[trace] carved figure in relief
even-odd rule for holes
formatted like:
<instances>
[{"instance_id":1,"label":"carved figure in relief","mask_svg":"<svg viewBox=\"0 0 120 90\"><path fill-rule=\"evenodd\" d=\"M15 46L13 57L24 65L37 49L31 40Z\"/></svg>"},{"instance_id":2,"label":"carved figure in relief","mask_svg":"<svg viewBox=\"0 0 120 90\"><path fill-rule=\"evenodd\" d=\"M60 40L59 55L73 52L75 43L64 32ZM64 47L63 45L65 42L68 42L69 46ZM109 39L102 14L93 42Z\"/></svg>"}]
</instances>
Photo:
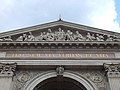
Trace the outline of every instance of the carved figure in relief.
<instances>
[{"instance_id":1,"label":"carved figure in relief","mask_svg":"<svg viewBox=\"0 0 120 90\"><path fill-rule=\"evenodd\" d=\"M6 37L8 38L3 38L3 41L13 41L11 38L11 36Z\"/></svg>"},{"instance_id":2,"label":"carved figure in relief","mask_svg":"<svg viewBox=\"0 0 120 90\"><path fill-rule=\"evenodd\" d=\"M113 41L120 41L120 37L118 37L114 36Z\"/></svg>"},{"instance_id":3,"label":"carved figure in relief","mask_svg":"<svg viewBox=\"0 0 120 90\"><path fill-rule=\"evenodd\" d=\"M68 29L65 35L67 41L73 41L74 40L73 35L73 33L69 30Z\"/></svg>"},{"instance_id":4,"label":"carved figure in relief","mask_svg":"<svg viewBox=\"0 0 120 90\"><path fill-rule=\"evenodd\" d=\"M60 66L56 68L57 75L63 75L64 69L64 68Z\"/></svg>"},{"instance_id":5,"label":"carved figure in relief","mask_svg":"<svg viewBox=\"0 0 120 90\"><path fill-rule=\"evenodd\" d=\"M46 32L43 32L41 37L42 39L42 41L46 41L47 37Z\"/></svg>"},{"instance_id":6,"label":"carved figure in relief","mask_svg":"<svg viewBox=\"0 0 120 90\"><path fill-rule=\"evenodd\" d=\"M113 41L114 40L112 36L108 35L107 36L106 42L107 41Z\"/></svg>"},{"instance_id":7,"label":"carved figure in relief","mask_svg":"<svg viewBox=\"0 0 120 90\"><path fill-rule=\"evenodd\" d=\"M102 35L96 34L96 37L97 41L104 41L104 37Z\"/></svg>"},{"instance_id":8,"label":"carved figure in relief","mask_svg":"<svg viewBox=\"0 0 120 90\"><path fill-rule=\"evenodd\" d=\"M65 32L60 28L57 29L59 30L55 32L55 41L64 41L65 39Z\"/></svg>"},{"instance_id":9,"label":"carved figure in relief","mask_svg":"<svg viewBox=\"0 0 120 90\"><path fill-rule=\"evenodd\" d=\"M39 36L35 37L35 41L42 41L43 37L43 33L41 32Z\"/></svg>"},{"instance_id":10,"label":"carved figure in relief","mask_svg":"<svg viewBox=\"0 0 120 90\"><path fill-rule=\"evenodd\" d=\"M35 39L35 38L30 31L29 34L27 37L26 41L34 41Z\"/></svg>"},{"instance_id":11,"label":"carved figure in relief","mask_svg":"<svg viewBox=\"0 0 120 90\"><path fill-rule=\"evenodd\" d=\"M86 41L91 41L95 40L94 34L91 35L90 33L87 33L86 37Z\"/></svg>"},{"instance_id":12,"label":"carved figure in relief","mask_svg":"<svg viewBox=\"0 0 120 90\"><path fill-rule=\"evenodd\" d=\"M16 40L17 41L23 41L23 36L19 36Z\"/></svg>"},{"instance_id":13,"label":"carved figure in relief","mask_svg":"<svg viewBox=\"0 0 120 90\"><path fill-rule=\"evenodd\" d=\"M71 30L67 30L66 32L60 28L57 29L59 30L54 32L50 29L48 29L48 32L41 32L39 36L34 37L31 32L28 32L29 34L24 33L15 40L18 41L120 41L120 37L112 36L109 35L105 36L104 36L100 34L92 34L88 32L84 37L79 31L76 31L74 34ZM11 36L6 37L8 38L4 37L6 38L0 38L0 41L13 41L11 38Z\"/></svg>"},{"instance_id":14,"label":"carved figure in relief","mask_svg":"<svg viewBox=\"0 0 120 90\"><path fill-rule=\"evenodd\" d=\"M0 41L4 41L1 37Z\"/></svg>"},{"instance_id":15,"label":"carved figure in relief","mask_svg":"<svg viewBox=\"0 0 120 90\"><path fill-rule=\"evenodd\" d=\"M23 36L23 41L27 41L27 34L24 33Z\"/></svg>"},{"instance_id":16,"label":"carved figure in relief","mask_svg":"<svg viewBox=\"0 0 120 90\"><path fill-rule=\"evenodd\" d=\"M49 41L54 41L54 33L52 33L51 29L48 29L48 31L46 35L46 40Z\"/></svg>"},{"instance_id":17,"label":"carved figure in relief","mask_svg":"<svg viewBox=\"0 0 120 90\"><path fill-rule=\"evenodd\" d=\"M84 39L84 37L78 32L80 31L76 31L76 34L74 36L74 40L77 41L83 41Z\"/></svg>"},{"instance_id":18,"label":"carved figure in relief","mask_svg":"<svg viewBox=\"0 0 120 90\"><path fill-rule=\"evenodd\" d=\"M19 38L15 41L27 41L27 35L25 34L21 35L23 36L17 37Z\"/></svg>"}]
</instances>

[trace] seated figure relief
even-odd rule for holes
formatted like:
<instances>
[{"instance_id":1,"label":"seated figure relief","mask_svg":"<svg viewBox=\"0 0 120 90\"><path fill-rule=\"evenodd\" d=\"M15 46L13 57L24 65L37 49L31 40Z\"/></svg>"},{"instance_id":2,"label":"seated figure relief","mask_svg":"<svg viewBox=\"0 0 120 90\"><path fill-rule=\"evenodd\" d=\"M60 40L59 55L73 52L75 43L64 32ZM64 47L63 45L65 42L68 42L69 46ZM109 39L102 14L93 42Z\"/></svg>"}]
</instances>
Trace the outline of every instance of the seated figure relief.
<instances>
[{"instance_id":1,"label":"seated figure relief","mask_svg":"<svg viewBox=\"0 0 120 90\"><path fill-rule=\"evenodd\" d=\"M54 41L54 33L50 30L52 29L48 29L48 32L46 34L46 41Z\"/></svg>"},{"instance_id":2,"label":"seated figure relief","mask_svg":"<svg viewBox=\"0 0 120 90\"><path fill-rule=\"evenodd\" d=\"M97 41L104 41L104 36L102 35L96 34L96 37Z\"/></svg>"},{"instance_id":3,"label":"seated figure relief","mask_svg":"<svg viewBox=\"0 0 120 90\"><path fill-rule=\"evenodd\" d=\"M74 40L77 41L84 41L86 39L78 32L80 31L76 31L76 34L74 36Z\"/></svg>"},{"instance_id":4,"label":"seated figure relief","mask_svg":"<svg viewBox=\"0 0 120 90\"><path fill-rule=\"evenodd\" d=\"M92 35L89 33L87 33L86 37L86 41L94 41L96 39L93 33Z\"/></svg>"},{"instance_id":5,"label":"seated figure relief","mask_svg":"<svg viewBox=\"0 0 120 90\"><path fill-rule=\"evenodd\" d=\"M11 36L6 37L8 38L3 38L3 41L13 41L11 38Z\"/></svg>"},{"instance_id":6,"label":"seated figure relief","mask_svg":"<svg viewBox=\"0 0 120 90\"><path fill-rule=\"evenodd\" d=\"M78 31L77 30L74 32L71 31L73 30L63 30L60 28L58 28L58 30L53 31L50 29L47 30L47 32L43 31L45 32L40 32L38 36L35 36L31 33L33 32L24 33L18 37L15 41L116 41L120 41L120 37L119 37L108 35L97 34L88 32L85 36L85 34L83 35ZM7 36L9 37L1 38L0 37L0 41L14 41L11 37L12 36Z\"/></svg>"}]
</instances>

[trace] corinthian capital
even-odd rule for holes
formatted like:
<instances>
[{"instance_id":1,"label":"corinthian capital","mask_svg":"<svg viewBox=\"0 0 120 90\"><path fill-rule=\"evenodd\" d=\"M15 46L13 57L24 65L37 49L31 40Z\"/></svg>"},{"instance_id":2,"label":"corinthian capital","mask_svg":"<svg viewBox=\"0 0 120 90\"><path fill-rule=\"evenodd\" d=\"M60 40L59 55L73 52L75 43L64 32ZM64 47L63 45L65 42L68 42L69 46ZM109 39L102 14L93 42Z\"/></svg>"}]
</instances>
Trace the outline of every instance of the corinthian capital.
<instances>
[{"instance_id":1,"label":"corinthian capital","mask_svg":"<svg viewBox=\"0 0 120 90\"><path fill-rule=\"evenodd\" d=\"M104 64L105 71L108 72L119 72L120 64Z\"/></svg>"},{"instance_id":2,"label":"corinthian capital","mask_svg":"<svg viewBox=\"0 0 120 90\"><path fill-rule=\"evenodd\" d=\"M120 70L120 64L104 64L105 71L108 73L106 73L108 77L120 77L120 73L119 68Z\"/></svg>"},{"instance_id":3,"label":"corinthian capital","mask_svg":"<svg viewBox=\"0 0 120 90\"><path fill-rule=\"evenodd\" d=\"M16 63L9 64L1 63L0 64L0 74L9 74L7 75L13 74L16 68Z\"/></svg>"}]
</instances>

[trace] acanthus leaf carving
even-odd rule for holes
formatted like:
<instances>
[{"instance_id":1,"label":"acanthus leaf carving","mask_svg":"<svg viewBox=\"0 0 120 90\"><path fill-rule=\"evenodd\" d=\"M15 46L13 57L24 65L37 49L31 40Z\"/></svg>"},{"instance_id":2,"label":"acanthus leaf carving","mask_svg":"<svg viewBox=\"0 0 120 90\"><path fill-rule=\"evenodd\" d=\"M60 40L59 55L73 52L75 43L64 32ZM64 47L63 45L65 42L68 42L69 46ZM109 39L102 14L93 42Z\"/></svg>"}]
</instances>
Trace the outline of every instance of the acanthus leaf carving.
<instances>
[{"instance_id":1,"label":"acanthus leaf carving","mask_svg":"<svg viewBox=\"0 0 120 90\"><path fill-rule=\"evenodd\" d=\"M4 74L3 75L5 74L8 75L9 74L13 74L14 73L16 69L16 65L18 65L16 63L10 64L8 64L0 63L0 74Z\"/></svg>"},{"instance_id":2,"label":"acanthus leaf carving","mask_svg":"<svg viewBox=\"0 0 120 90\"><path fill-rule=\"evenodd\" d=\"M110 77L120 77L120 69L119 71L120 67L120 64L104 64L104 67L106 72L109 78Z\"/></svg>"}]
</instances>

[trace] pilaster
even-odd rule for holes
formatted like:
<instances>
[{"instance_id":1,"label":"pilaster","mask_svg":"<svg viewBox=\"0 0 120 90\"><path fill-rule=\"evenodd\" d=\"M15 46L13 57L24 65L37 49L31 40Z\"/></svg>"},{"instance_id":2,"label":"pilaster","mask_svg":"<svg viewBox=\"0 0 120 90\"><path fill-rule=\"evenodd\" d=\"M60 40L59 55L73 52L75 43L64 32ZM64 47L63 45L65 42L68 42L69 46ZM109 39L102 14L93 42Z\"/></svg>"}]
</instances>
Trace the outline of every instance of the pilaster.
<instances>
[{"instance_id":1,"label":"pilaster","mask_svg":"<svg viewBox=\"0 0 120 90\"><path fill-rule=\"evenodd\" d=\"M110 90L120 90L120 74L119 67L120 69L120 64L104 64L104 66L108 79L110 87Z\"/></svg>"},{"instance_id":2,"label":"pilaster","mask_svg":"<svg viewBox=\"0 0 120 90\"><path fill-rule=\"evenodd\" d=\"M3 90L12 90L12 80L14 73L14 72L16 68L16 63L10 64L8 64L0 63L0 89Z\"/></svg>"}]
</instances>

